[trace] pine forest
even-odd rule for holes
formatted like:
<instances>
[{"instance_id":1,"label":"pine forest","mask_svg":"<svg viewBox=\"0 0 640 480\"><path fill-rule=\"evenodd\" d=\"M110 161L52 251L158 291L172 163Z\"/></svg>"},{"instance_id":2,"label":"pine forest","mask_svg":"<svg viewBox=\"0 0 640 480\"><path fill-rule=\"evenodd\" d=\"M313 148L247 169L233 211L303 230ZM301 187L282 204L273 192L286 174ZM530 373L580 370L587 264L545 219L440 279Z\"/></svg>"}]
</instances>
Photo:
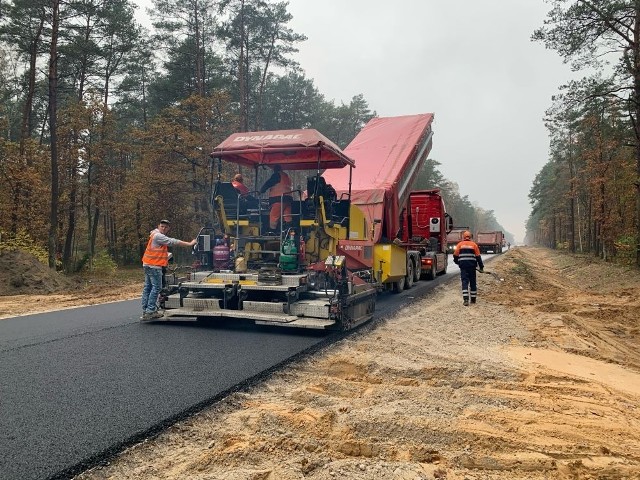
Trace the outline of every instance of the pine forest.
<instances>
[{"instance_id":1,"label":"pine forest","mask_svg":"<svg viewBox=\"0 0 640 480\"><path fill-rule=\"evenodd\" d=\"M292 30L288 3L269 0L152 0L150 29L135 21L135 6L130 0L0 0L0 246L8 241L38 253L49 266L72 273L91 266L96 257L105 257L119 265L138 264L151 228L162 218L172 218L172 236L187 240L212 219L210 194L217 174L211 167L210 151L232 132L314 128L343 148L376 113L361 93L354 92L348 102L327 99L293 58L306 35ZM640 29L640 3L629 1L579 1L547 0L553 7L545 23L531 38L556 51L577 70L589 71L588 77L561 87L545 117L551 140L550 157L535 179L529 193L532 209L527 225L527 242L587 253L640 266ZM459 191L458 185L438 172L439 161L430 159L417 178L416 188L442 188L448 211L457 223L478 230L504 230L491 210L484 210ZM221 174L227 182L235 172L227 165Z\"/></svg>"}]
</instances>

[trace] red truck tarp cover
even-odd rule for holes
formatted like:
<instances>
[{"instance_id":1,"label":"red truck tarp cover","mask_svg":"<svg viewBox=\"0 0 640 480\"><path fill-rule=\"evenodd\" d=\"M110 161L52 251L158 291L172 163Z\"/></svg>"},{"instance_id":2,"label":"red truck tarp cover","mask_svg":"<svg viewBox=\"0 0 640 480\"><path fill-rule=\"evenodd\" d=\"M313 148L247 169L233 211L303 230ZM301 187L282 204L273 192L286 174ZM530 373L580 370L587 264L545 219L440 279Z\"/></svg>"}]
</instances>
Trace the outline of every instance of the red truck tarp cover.
<instances>
[{"instance_id":1,"label":"red truck tarp cover","mask_svg":"<svg viewBox=\"0 0 640 480\"><path fill-rule=\"evenodd\" d=\"M315 129L288 130L234 133L216 147L210 157L219 158L237 164L250 167L279 164L286 170L308 170L317 169L320 161L320 169L330 169L341 168L347 165L355 166L354 161L350 158L336 145Z\"/></svg>"},{"instance_id":2,"label":"red truck tarp cover","mask_svg":"<svg viewBox=\"0 0 640 480\"><path fill-rule=\"evenodd\" d=\"M401 210L406 204L414 179L424 163L431 149L432 132L431 127L434 117L433 113L393 117L373 118L343 151L346 155L354 159L359 168L353 172L351 201L362 209L368 222L372 226L374 218L382 220L382 228L376 226L374 240L377 243L383 235L389 240L395 238L400 226L400 218ZM349 190L349 177L337 171L327 171L323 175L328 183L332 185L339 194Z\"/></svg>"}]
</instances>

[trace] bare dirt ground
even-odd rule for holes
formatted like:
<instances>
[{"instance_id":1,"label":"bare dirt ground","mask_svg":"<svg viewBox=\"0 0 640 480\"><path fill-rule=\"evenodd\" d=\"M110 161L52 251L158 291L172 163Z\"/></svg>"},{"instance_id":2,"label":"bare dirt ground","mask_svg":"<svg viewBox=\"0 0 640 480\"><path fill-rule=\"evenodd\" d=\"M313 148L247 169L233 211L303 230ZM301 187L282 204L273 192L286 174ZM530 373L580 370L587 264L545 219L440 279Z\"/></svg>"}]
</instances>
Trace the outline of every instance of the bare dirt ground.
<instances>
[{"instance_id":1,"label":"bare dirt ground","mask_svg":"<svg viewBox=\"0 0 640 480\"><path fill-rule=\"evenodd\" d=\"M18 251L0 251L0 319L27 314L136 298L141 295L143 275L141 268L122 270L113 275L78 275L67 277L52 271L34 257Z\"/></svg>"},{"instance_id":2,"label":"bare dirt ground","mask_svg":"<svg viewBox=\"0 0 640 480\"><path fill-rule=\"evenodd\" d=\"M407 479L491 480L496 479L640 479L640 277L637 272L583 257L572 257L542 248L513 248L486 266L497 275L479 275L479 304L463 308L457 280L439 288L436 293L415 301L387 320L375 322L316 355L282 370L251 391L236 393L207 410L126 451L106 465L81 474L76 480L119 479L248 479L252 480ZM0 297L0 312L7 309L4 297ZM25 297L20 302L40 307Z\"/></svg>"}]
</instances>

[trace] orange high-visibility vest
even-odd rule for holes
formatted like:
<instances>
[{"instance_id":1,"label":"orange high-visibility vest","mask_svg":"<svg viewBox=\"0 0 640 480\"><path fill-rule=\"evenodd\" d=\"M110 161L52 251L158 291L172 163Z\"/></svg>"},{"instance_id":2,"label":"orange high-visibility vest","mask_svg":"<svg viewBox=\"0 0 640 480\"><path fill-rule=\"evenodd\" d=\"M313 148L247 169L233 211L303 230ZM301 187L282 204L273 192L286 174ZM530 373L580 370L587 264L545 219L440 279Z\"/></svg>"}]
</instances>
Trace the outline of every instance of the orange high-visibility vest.
<instances>
[{"instance_id":1,"label":"orange high-visibility vest","mask_svg":"<svg viewBox=\"0 0 640 480\"><path fill-rule=\"evenodd\" d=\"M454 250L453 254L454 258L458 258L460 267L465 267L474 268L478 265L477 259L481 254L479 248L476 243L470 240L463 240L457 244Z\"/></svg>"},{"instance_id":2,"label":"orange high-visibility vest","mask_svg":"<svg viewBox=\"0 0 640 480\"><path fill-rule=\"evenodd\" d=\"M250 192L249 191L248 187L242 183L235 180L234 179L231 183L234 188L242 195L246 195Z\"/></svg>"},{"instance_id":3,"label":"orange high-visibility vest","mask_svg":"<svg viewBox=\"0 0 640 480\"><path fill-rule=\"evenodd\" d=\"M160 232L153 232L150 236L141 262L145 265L161 267L165 267L168 266L168 245L162 245L159 247L153 247L153 237Z\"/></svg>"},{"instance_id":4,"label":"orange high-visibility vest","mask_svg":"<svg viewBox=\"0 0 640 480\"><path fill-rule=\"evenodd\" d=\"M285 173L281 171L280 174L280 181L275 185L269 189L269 198L279 197L284 194L291 195L292 187L292 182L289 176Z\"/></svg>"}]
</instances>

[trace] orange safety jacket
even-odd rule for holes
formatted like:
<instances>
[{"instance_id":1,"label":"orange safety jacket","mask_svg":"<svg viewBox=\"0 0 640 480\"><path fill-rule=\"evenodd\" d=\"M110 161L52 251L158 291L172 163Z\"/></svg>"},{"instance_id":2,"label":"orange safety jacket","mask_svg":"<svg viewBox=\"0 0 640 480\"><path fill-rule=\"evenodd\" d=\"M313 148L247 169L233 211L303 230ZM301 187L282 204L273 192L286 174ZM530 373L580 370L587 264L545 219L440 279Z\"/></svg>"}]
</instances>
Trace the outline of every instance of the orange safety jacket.
<instances>
[{"instance_id":1,"label":"orange safety jacket","mask_svg":"<svg viewBox=\"0 0 640 480\"><path fill-rule=\"evenodd\" d=\"M242 195L246 195L249 194L249 190L247 186L242 183L233 180L231 183L234 188Z\"/></svg>"},{"instance_id":2,"label":"orange safety jacket","mask_svg":"<svg viewBox=\"0 0 640 480\"><path fill-rule=\"evenodd\" d=\"M483 269L484 266L478 245L474 242L470 240L463 240L456 245L453 254L454 262L462 268L470 268L474 269L478 266Z\"/></svg>"},{"instance_id":3,"label":"orange safety jacket","mask_svg":"<svg viewBox=\"0 0 640 480\"><path fill-rule=\"evenodd\" d=\"M292 186L292 182L290 178L286 173L280 171L280 181L269 189L269 197L274 199L275 201L279 202L279 198L285 193L287 196L291 196ZM274 197L278 197L277 201Z\"/></svg>"},{"instance_id":4,"label":"orange safety jacket","mask_svg":"<svg viewBox=\"0 0 640 480\"><path fill-rule=\"evenodd\" d=\"M158 267L164 267L168 266L168 245L162 245L158 247L153 247L153 239L156 234L160 233L155 231L150 235L145 251L143 255L142 260L143 265L153 266Z\"/></svg>"}]
</instances>

